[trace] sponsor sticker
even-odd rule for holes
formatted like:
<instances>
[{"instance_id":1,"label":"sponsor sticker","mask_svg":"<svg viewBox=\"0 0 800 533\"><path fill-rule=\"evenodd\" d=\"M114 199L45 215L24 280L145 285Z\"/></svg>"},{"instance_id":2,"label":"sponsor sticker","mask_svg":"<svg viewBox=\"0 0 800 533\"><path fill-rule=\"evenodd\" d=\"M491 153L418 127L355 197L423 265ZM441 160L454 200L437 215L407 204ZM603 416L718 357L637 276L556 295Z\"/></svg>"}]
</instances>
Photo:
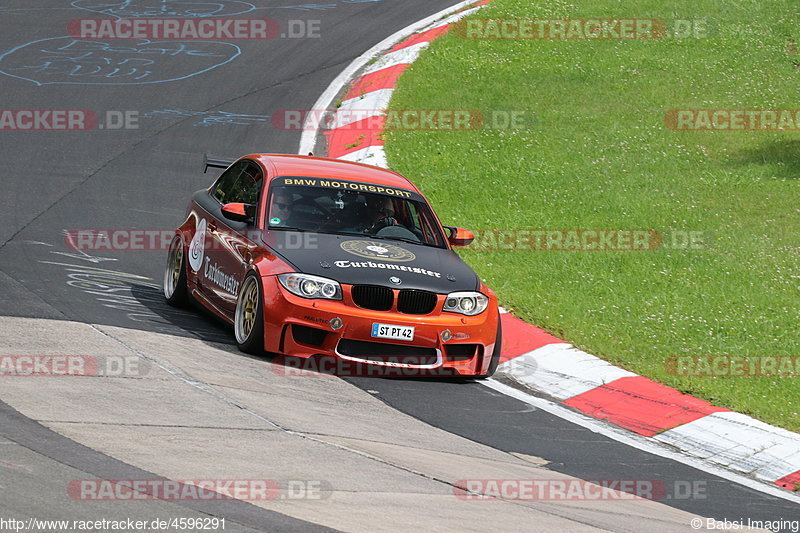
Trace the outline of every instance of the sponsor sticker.
<instances>
[{"instance_id":1,"label":"sponsor sticker","mask_svg":"<svg viewBox=\"0 0 800 533\"><path fill-rule=\"evenodd\" d=\"M341 180L335 180L314 178L294 177L279 178L283 181L275 182L280 185L296 186L322 187L326 188L383 194L403 198L412 198L416 200L421 200L421 195L407 190L391 187L366 183Z\"/></svg>"},{"instance_id":2,"label":"sponsor sticker","mask_svg":"<svg viewBox=\"0 0 800 533\"><path fill-rule=\"evenodd\" d=\"M412 273L425 275L437 278L441 278L441 273L418 267L414 267L403 265L399 265L391 263L377 263L370 261L366 262L348 261L335 261L334 265L339 268L365 268L376 269L395 270Z\"/></svg>"},{"instance_id":3,"label":"sponsor sticker","mask_svg":"<svg viewBox=\"0 0 800 533\"><path fill-rule=\"evenodd\" d=\"M382 242L355 240L349 240L341 243L340 246L342 250L357 256L370 259L379 259L387 261L404 262L411 261L416 258L415 254L401 247Z\"/></svg>"},{"instance_id":4,"label":"sponsor sticker","mask_svg":"<svg viewBox=\"0 0 800 533\"><path fill-rule=\"evenodd\" d=\"M206 220L202 219L200 223L198 224L196 232L189 246L189 264L194 272L198 272L202 268L204 255L205 236L207 224Z\"/></svg>"},{"instance_id":5,"label":"sponsor sticker","mask_svg":"<svg viewBox=\"0 0 800 533\"><path fill-rule=\"evenodd\" d=\"M238 294L238 290L240 283L235 278L235 277L224 272L220 266L216 263L212 263L210 258L206 257L206 265L204 271L204 277L209 280L223 290L235 296Z\"/></svg>"}]
</instances>

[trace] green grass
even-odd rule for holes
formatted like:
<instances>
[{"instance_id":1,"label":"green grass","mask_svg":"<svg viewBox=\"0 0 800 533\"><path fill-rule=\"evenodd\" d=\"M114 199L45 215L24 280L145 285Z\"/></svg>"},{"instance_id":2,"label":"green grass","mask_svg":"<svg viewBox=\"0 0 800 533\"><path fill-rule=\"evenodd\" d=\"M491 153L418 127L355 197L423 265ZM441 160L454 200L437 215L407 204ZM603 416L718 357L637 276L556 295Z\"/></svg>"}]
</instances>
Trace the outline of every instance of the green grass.
<instances>
[{"instance_id":1,"label":"green grass","mask_svg":"<svg viewBox=\"0 0 800 533\"><path fill-rule=\"evenodd\" d=\"M707 400L796 431L800 430L800 389L797 378L675 377L666 370L666 360L677 355L800 355L800 132L684 132L664 127L665 111L682 108L799 109L800 59L792 42L800 42L800 14L791 2L772 0L725 2L715 0L641 1L586 0L577 4L538 0L496 0L477 17L711 19L713 31L706 39L623 41L464 40L451 33L434 43L403 76L390 106L395 109L529 110L536 114L536 125L523 131L393 131L386 134L390 166L414 180L428 196L444 223L478 229L650 228L661 231L702 231L705 241L701 250L663 248L652 252L496 251L463 250L462 255L516 315L608 361Z\"/></svg>"}]
</instances>

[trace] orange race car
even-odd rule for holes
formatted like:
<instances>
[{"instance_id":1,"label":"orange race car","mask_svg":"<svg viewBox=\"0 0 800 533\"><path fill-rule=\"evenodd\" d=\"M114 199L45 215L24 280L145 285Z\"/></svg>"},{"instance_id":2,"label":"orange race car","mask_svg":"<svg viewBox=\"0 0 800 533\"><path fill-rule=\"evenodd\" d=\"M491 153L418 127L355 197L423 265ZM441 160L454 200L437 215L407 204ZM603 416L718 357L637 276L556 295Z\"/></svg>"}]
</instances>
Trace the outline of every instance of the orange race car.
<instances>
[{"instance_id":1,"label":"orange race car","mask_svg":"<svg viewBox=\"0 0 800 533\"><path fill-rule=\"evenodd\" d=\"M442 226L421 192L403 176L391 171L362 164L305 156L254 153L234 162L206 159L205 167L226 168L211 187L194 193L185 219L170 245L163 290L170 305L182 305L192 298L233 326L238 348L251 354L264 350L293 358L325 357L365 366L408 370L422 374L487 377L494 373L500 357L502 332L496 296L450 247L467 245L475 238L468 230Z\"/></svg>"}]
</instances>

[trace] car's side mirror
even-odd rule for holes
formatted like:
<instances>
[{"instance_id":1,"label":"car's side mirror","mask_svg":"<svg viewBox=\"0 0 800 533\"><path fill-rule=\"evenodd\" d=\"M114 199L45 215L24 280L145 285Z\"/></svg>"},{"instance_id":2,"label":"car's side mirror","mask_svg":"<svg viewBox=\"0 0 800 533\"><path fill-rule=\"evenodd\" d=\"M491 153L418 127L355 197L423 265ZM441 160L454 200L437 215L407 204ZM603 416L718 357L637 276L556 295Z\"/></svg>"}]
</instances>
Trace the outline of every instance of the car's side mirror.
<instances>
[{"instance_id":1,"label":"car's side mirror","mask_svg":"<svg viewBox=\"0 0 800 533\"><path fill-rule=\"evenodd\" d=\"M475 238L474 234L468 229L446 226L445 227L450 233L448 237L449 243L453 246L466 246L473 242Z\"/></svg>"},{"instance_id":2,"label":"car's side mirror","mask_svg":"<svg viewBox=\"0 0 800 533\"><path fill-rule=\"evenodd\" d=\"M229 203L222 206L221 210L223 215L227 218L234 221L252 223L255 219L255 206L250 204L240 203Z\"/></svg>"}]
</instances>

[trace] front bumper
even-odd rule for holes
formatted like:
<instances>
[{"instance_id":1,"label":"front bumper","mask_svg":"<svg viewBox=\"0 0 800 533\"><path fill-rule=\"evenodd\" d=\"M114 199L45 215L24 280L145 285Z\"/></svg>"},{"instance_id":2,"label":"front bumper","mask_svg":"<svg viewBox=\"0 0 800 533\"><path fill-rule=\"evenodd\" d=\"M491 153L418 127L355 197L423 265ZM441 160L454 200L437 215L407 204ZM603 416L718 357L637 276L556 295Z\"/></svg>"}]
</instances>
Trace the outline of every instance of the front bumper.
<instances>
[{"instance_id":1,"label":"front bumper","mask_svg":"<svg viewBox=\"0 0 800 533\"><path fill-rule=\"evenodd\" d=\"M473 376L486 373L494 350L499 317L496 299L491 295L489 305L483 313L472 317L441 311L444 299L441 294L433 312L426 315L401 314L395 307L388 311L379 311L361 308L353 302L349 285L342 285L343 299L339 301L301 298L286 291L274 276L261 278L264 286L265 350L294 358L309 358L318 356L336 359L340 373L361 375L371 368L400 369L402 375L440 375ZM372 328L374 323L415 327L413 341L392 340L372 337Z\"/></svg>"}]
</instances>

